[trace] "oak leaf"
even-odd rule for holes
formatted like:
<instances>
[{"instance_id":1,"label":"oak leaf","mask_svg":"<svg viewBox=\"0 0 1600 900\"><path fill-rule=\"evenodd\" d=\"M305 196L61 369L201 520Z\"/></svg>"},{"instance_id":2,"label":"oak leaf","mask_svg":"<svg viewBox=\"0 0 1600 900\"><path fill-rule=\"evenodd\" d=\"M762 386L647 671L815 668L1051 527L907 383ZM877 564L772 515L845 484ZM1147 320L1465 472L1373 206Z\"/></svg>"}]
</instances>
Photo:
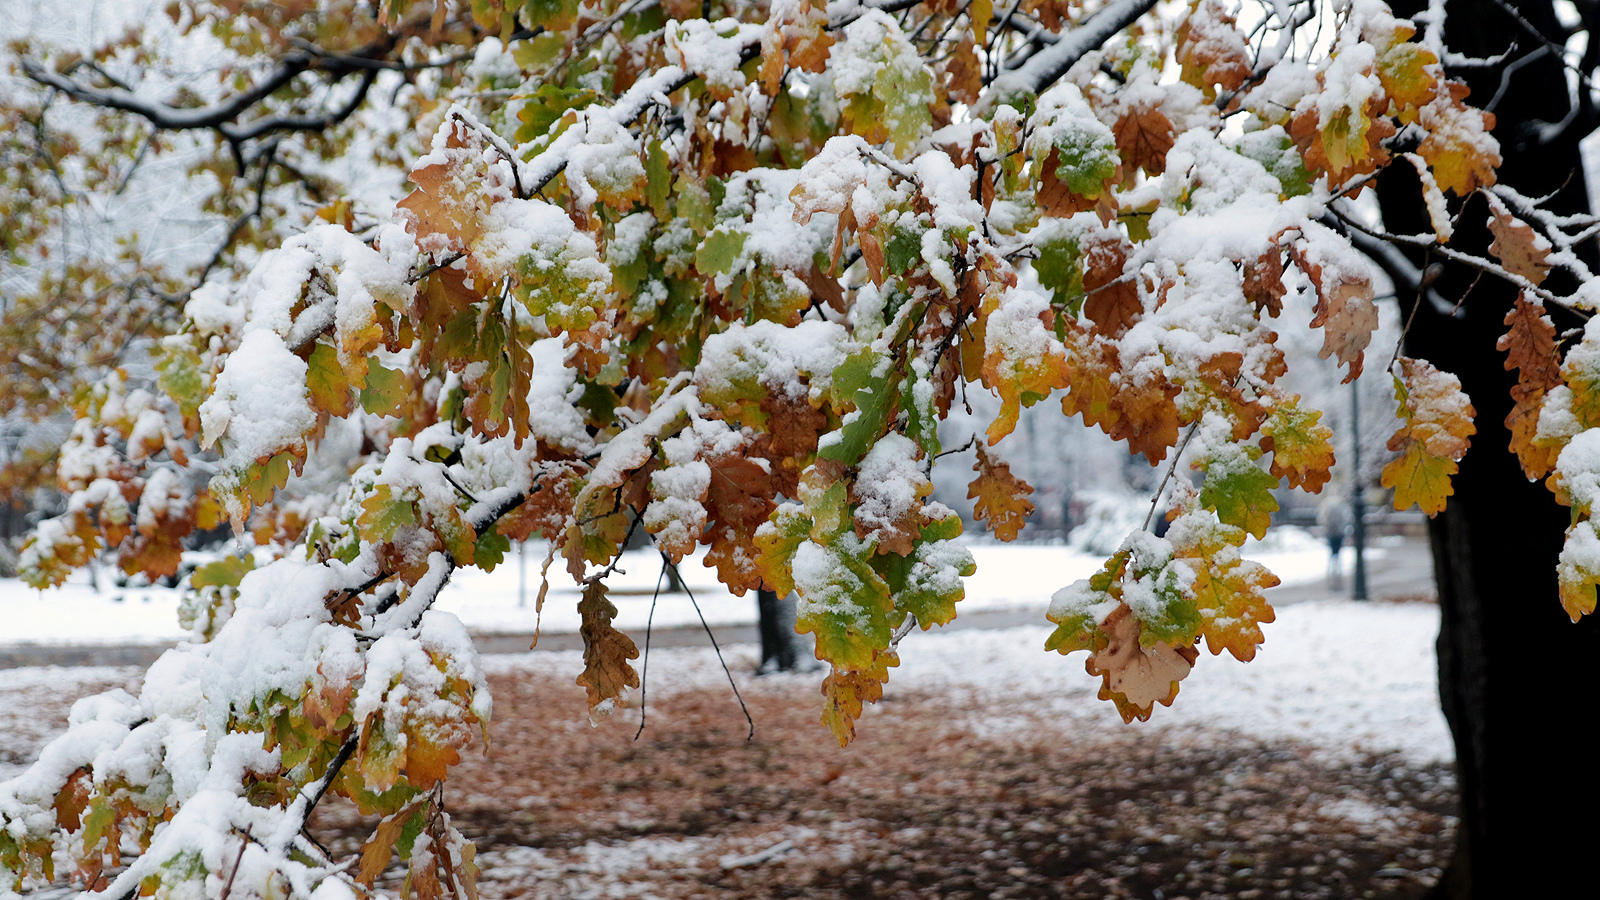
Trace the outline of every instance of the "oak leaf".
<instances>
[{"instance_id":1,"label":"oak leaf","mask_svg":"<svg viewBox=\"0 0 1600 900\"><path fill-rule=\"evenodd\" d=\"M1247 41L1236 25L1236 19L1219 0L1194 0L1187 15L1183 17L1174 36L1176 60L1181 67L1181 79L1205 92L1208 98L1215 97L1218 85L1224 91L1237 91L1252 75Z\"/></svg>"},{"instance_id":2,"label":"oak leaf","mask_svg":"<svg viewBox=\"0 0 1600 900\"><path fill-rule=\"evenodd\" d=\"M861 717L864 703L872 703L882 698L884 681L874 675L851 671L841 671L836 668L824 679L821 690L825 700L820 722L831 731L842 749L855 737L855 721ZM890 652L886 657L886 666L898 665L898 657Z\"/></svg>"},{"instance_id":3,"label":"oak leaf","mask_svg":"<svg viewBox=\"0 0 1600 900\"><path fill-rule=\"evenodd\" d=\"M1298 247L1292 251L1297 264L1314 286L1317 296L1311 327L1322 327L1324 332L1324 344L1318 355L1324 359L1334 356L1349 368L1342 383L1349 383L1360 375L1363 367L1364 353L1378 324L1378 316L1371 279L1365 272L1342 266L1331 271Z\"/></svg>"},{"instance_id":4,"label":"oak leaf","mask_svg":"<svg viewBox=\"0 0 1600 900\"><path fill-rule=\"evenodd\" d=\"M1282 249L1275 245L1270 247L1257 258L1242 263L1243 277L1242 288L1245 298L1255 306L1258 315L1264 311L1269 315L1275 317L1281 312L1283 299L1288 290L1281 279L1285 270Z\"/></svg>"},{"instance_id":5,"label":"oak leaf","mask_svg":"<svg viewBox=\"0 0 1600 900\"><path fill-rule=\"evenodd\" d=\"M1128 107L1123 112L1112 129L1126 169L1142 168L1151 175L1160 175L1165 171L1166 156L1175 144L1175 129L1172 122L1157 105L1147 103Z\"/></svg>"},{"instance_id":6,"label":"oak leaf","mask_svg":"<svg viewBox=\"0 0 1600 900\"><path fill-rule=\"evenodd\" d=\"M1444 509L1447 497L1454 493L1449 479L1458 470L1457 463L1469 448L1469 438L1476 430L1471 418L1476 414L1457 377L1439 370L1423 360L1399 357L1400 374L1395 376L1395 391L1399 406L1396 414L1404 423L1387 442L1389 449L1402 454L1383 468L1381 485L1394 489L1394 509L1403 510L1415 504L1431 517Z\"/></svg>"},{"instance_id":7,"label":"oak leaf","mask_svg":"<svg viewBox=\"0 0 1600 900\"><path fill-rule=\"evenodd\" d=\"M1177 695L1179 684L1189 673L1198 654L1192 646L1175 647L1160 643L1147 647L1141 644L1141 624L1123 604L1099 624L1107 642L1089 657L1085 667L1089 674L1102 676L1099 698L1113 701L1125 722L1148 720L1156 703L1169 706Z\"/></svg>"},{"instance_id":8,"label":"oak leaf","mask_svg":"<svg viewBox=\"0 0 1600 900\"><path fill-rule=\"evenodd\" d=\"M968 498L975 499L973 517L985 521L989 530L1000 540L1008 542L1014 540L1036 507L1025 497L1034 492L1034 488L1013 474L1008 464L992 457L980 443L976 448L977 460L972 468L979 474L969 485Z\"/></svg>"},{"instance_id":9,"label":"oak leaf","mask_svg":"<svg viewBox=\"0 0 1600 900\"><path fill-rule=\"evenodd\" d=\"M1082 282L1085 293L1083 312L1095 325L1099 333L1114 338L1119 337L1143 315L1144 310L1137 283L1130 277L1124 277L1127 253L1133 247L1127 239L1112 231L1103 231L1097 235L1085 237L1079 246L1083 268Z\"/></svg>"},{"instance_id":10,"label":"oak leaf","mask_svg":"<svg viewBox=\"0 0 1600 900\"><path fill-rule=\"evenodd\" d=\"M1505 368L1518 370L1518 382L1510 389L1514 405L1504 421L1510 433L1510 449L1516 453L1525 473L1530 479L1544 477L1554 466L1558 448L1535 443L1539 418L1544 398L1550 389L1561 383L1560 364L1556 341L1556 329L1541 305L1529 301L1524 294L1519 296L1503 321L1510 329L1497 341L1497 349L1507 353Z\"/></svg>"},{"instance_id":11,"label":"oak leaf","mask_svg":"<svg viewBox=\"0 0 1600 900\"><path fill-rule=\"evenodd\" d=\"M710 525L700 540L709 546L704 562L716 567L720 580L735 594L762 587L762 572L757 562L759 551L755 544L755 533L776 507L770 461L746 457L739 449L705 456L711 475L705 503Z\"/></svg>"},{"instance_id":12,"label":"oak leaf","mask_svg":"<svg viewBox=\"0 0 1600 900\"><path fill-rule=\"evenodd\" d=\"M595 580L586 585L577 608L581 618L580 633L584 641L583 658L585 668L575 681L585 688L591 713L601 709L603 704L614 703L627 689L640 687L639 676L629 662L639 657L639 651L631 638L614 628L612 623L618 611L606 597L607 589L603 581Z\"/></svg>"},{"instance_id":13,"label":"oak leaf","mask_svg":"<svg viewBox=\"0 0 1600 900\"><path fill-rule=\"evenodd\" d=\"M1226 650L1240 661L1251 661L1264 638L1260 626L1274 621L1275 614L1263 591L1280 583L1277 577L1258 564L1241 558L1237 549L1246 541L1243 529L1222 523L1190 501L1179 500L1167 536L1173 545L1175 558L1185 562L1194 574L1190 589L1200 616L1199 635L1205 639L1208 650L1216 656Z\"/></svg>"},{"instance_id":14,"label":"oak leaf","mask_svg":"<svg viewBox=\"0 0 1600 900\"><path fill-rule=\"evenodd\" d=\"M1320 423L1321 411L1300 405L1298 395L1277 400L1262 426L1259 445L1263 451L1273 453L1269 471L1273 476L1287 479L1288 485L1318 493L1331 477L1330 471L1335 461L1332 430Z\"/></svg>"},{"instance_id":15,"label":"oak leaf","mask_svg":"<svg viewBox=\"0 0 1600 900\"><path fill-rule=\"evenodd\" d=\"M1522 220L1513 215L1502 201L1486 192L1492 214L1487 226L1494 237L1488 251L1499 259L1507 271L1525 278L1534 285L1539 285L1545 280L1551 267L1548 259L1553 245Z\"/></svg>"},{"instance_id":16,"label":"oak leaf","mask_svg":"<svg viewBox=\"0 0 1600 900\"><path fill-rule=\"evenodd\" d=\"M1470 92L1466 85L1456 82L1444 82L1445 90L1439 92L1433 101L1419 110L1419 120L1425 135L1416 152L1429 163L1440 189L1454 192L1459 197L1466 197L1476 190L1495 185L1495 170L1502 164L1497 142L1491 134L1496 119L1493 114L1468 107L1462 102Z\"/></svg>"}]
</instances>

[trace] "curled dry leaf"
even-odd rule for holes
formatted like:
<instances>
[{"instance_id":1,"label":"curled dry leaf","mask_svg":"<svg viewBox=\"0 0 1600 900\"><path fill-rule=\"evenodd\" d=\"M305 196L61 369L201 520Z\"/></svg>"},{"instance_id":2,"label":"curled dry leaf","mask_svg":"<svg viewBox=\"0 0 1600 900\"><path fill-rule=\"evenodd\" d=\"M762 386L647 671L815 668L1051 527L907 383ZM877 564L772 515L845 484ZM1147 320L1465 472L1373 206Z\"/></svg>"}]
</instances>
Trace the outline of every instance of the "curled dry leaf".
<instances>
[{"instance_id":1,"label":"curled dry leaf","mask_svg":"<svg viewBox=\"0 0 1600 900\"><path fill-rule=\"evenodd\" d=\"M1142 647L1140 639L1141 625L1126 606L1120 606L1099 625L1108 639L1107 644L1091 655L1085 665L1089 674L1103 676L1100 698L1113 700L1125 721L1148 720L1155 703L1170 706L1177 694L1179 684L1191 671L1198 652L1194 647L1172 647L1164 644Z\"/></svg>"}]
</instances>

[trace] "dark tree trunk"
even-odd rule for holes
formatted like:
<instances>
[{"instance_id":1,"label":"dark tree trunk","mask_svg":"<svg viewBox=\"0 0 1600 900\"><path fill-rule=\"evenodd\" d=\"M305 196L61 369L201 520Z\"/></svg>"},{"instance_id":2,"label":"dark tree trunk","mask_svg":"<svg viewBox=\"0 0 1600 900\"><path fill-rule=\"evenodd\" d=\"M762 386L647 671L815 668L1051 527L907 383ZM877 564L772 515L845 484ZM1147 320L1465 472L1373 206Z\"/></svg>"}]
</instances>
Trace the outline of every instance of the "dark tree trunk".
<instances>
[{"instance_id":1,"label":"dark tree trunk","mask_svg":"<svg viewBox=\"0 0 1600 900\"><path fill-rule=\"evenodd\" d=\"M1459 316L1447 316L1422 302L1405 343L1407 351L1459 376L1478 413L1473 446L1454 481L1455 495L1429 528L1442 610L1438 649L1441 702L1455 741L1462 807L1455 855L1433 896L1446 899L1568 896L1568 885L1593 884L1593 834L1581 824L1600 803L1600 780L1579 763L1592 753L1592 694L1600 684L1600 625L1593 616L1573 625L1557 601L1555 567L1570 517L1541 482L1529 482L1508 447L1509 390L1515 381L1495 345L1517 291L1495 278L1447 265L1435 287L1449 303L1462 299ZM1562 212L1589 211L1577 141L1592 127L1586 108L1564 134L1543 144L1531 139L1530 123L1560 121L1568 112L1567 76L1552 55L1514 71L1495 113L1503 160L1499 180L1530 196L1555 195L1547 206ZM1453 0L1448 4L1447 45L1474 58L1493 56L1516 44L1512 60L1540 46L1495 0ZM1414 172L1399 165L1381 181L1379 194L1387 227L1399 233L1428 233ZM1484 200L1470 201L1450 247L1482 255L1489 244ZM1451 74L1473 86L1472 103L1487 104L1500 88L1503 66ZM1524 17L1547 34L1558 34L1551 3L1518 3ZM1560 330L1578 324L1574 317L1551 311ZM1402 288L1402 308L1408 314L1417 301ZM1396 12L1412 14L1419 10L1401 3ZM1559 293L1572 288L1552 281Z\"/></svg>"}]
</instances>

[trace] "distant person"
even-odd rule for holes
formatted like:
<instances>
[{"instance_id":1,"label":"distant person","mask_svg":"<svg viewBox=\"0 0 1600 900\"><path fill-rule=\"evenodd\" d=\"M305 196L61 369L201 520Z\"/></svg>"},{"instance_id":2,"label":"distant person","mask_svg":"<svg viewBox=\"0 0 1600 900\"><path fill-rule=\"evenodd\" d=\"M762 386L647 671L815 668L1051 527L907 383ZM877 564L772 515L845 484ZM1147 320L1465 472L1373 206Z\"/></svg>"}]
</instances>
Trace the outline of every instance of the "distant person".
<instances>
[{"instance_id":1,"label":"distant person","mask_svg":"<svg viewBox=\"0 0 1600 900\"><path fill-rule=\"evenodd\" d=\"M1335 494L1326 497L1318 509L1317 520L1322 529L1329 548L1328 576L1332 585L1338 587L1342 575L1341 554L1347 532L1351 526L1352 518L1348 502L1341 496Z\"/></svg>"}]
</instances>

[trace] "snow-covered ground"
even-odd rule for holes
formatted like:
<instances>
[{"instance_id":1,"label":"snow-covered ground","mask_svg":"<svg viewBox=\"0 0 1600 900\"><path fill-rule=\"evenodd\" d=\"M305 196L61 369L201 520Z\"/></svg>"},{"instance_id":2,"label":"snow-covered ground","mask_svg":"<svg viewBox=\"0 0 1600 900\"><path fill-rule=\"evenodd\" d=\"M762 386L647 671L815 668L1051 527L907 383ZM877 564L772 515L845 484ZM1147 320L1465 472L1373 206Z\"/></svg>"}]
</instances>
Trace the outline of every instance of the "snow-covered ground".
<instances>
[{"instance_id":1,"label":"snow-covered ground","mask_svg":"<svg viewBox=\"0 0 1600 900\"><path fill-rule=\"evenodd\" d=\"M102 588L96 593L83 573L61 588L39 592L15 580L0 580L0 644L111 644L171 642L185 637L176 617L181 592L157 587L115 589L102 573ZM530 634L538 624L545 633L577 632L579 625L576 603L579 589L558 559L550 568L551 587L541 616L534 610L545 546L530 541L522 565L514 554L490 574L475 569L459 572L441 596L438 606L459 616L471 631L487 634ZM978 568L958 609L1045 608L1053 591L1095 572L1105 560L1058 545L971 543ZM620 629L642 631L649 616L660 570L659 556L650 550L627 553L619 570L608 579ZM697 557L683 561L680 571L709 624L730 625L754 622L757 613L753 597L733 597ZM1287 586L1323 579L1328 557L1324 546L1299 531L1268 548L1244 551L1279 576ZM694 606L684 594L663 594L656 600L653 625L664 628L698 623Z\"/></svg>"},{"instance_id":2,"label":"snow-covered ground","mask_svg":"<svg viewBox=\"0 0 1600 900\"><path fill-rule=\"evenodd\" d=\"M1264 627L1266 640L1250 664L1203 652L1171 708L1157 706L1147 727L1209 740L1219 729L1271 743L1294 742L1314 748L1321 763L1340 764L1371 754L1396 752L1418 765L1453 760L1453 751L1438 699L1434 643L1438 630L1438 607L1423 603L1359 603L1329 600L1297 604L1278 610L1277 621ZM1124 728L1112 704L1096 699L1101 680L1085 673L1083 652L1065 656L1042 650L1050 627L1030 627L914 633L900 644L900 661L885 691L886 703L911 694L946 698L952 715L968 719L966 731L983 738L1045 724L1066 734ZM654 698L680 690L724 685L726 676L711 650L653 650L646 688ZM581 653L563 651L486 655L484 665L493 674L528 672L570 676L582 668ZM727 656L729 667L742 682L757 660L753 648L739 648ZM820 672L780 677L820 681Z\"/></svg>"},{"instance_id":3,"label":"snow-covered ground","mask_svg":"<svg viewBox=\"0 0 1600 900\"><path fill-rule=\"evenodd\" d=\"M1147 727L1204 741L1222 730L1272 743L1295 742L1311 748L1328 765L1393 751L1420 766L1454 757L1437 698L1433 643L1438 627L1438 607L1422 603L1381 604L1322 601L1298 604L1281 610L1255 660L1247 664L1204 654L1171 708L1158 707ZM1111 705L1095 698L1099 680L1085 674L1082 653L1067 657L1042 650L1048 627L915 633L901 643L901 662L885 692L889 702L912 695L941 697L975 736L995 736L1044 724L1065 734L1087 734L1124 727ZM70 698L115 684L136 691L141 672L130 667L0 669L0 779L16 774L59 723ZM652 651L646 687L652 697L724 683L724 672L710 649L657 649ZM542 652L486 655L482 661L491 674L547 674L568 680L583 667L578 652ZM738 647L726 653L730 668L745 690L781 687L785 679L820 680L819 672L753 682L754 648Z\"/></svg>"}]
</instances>

